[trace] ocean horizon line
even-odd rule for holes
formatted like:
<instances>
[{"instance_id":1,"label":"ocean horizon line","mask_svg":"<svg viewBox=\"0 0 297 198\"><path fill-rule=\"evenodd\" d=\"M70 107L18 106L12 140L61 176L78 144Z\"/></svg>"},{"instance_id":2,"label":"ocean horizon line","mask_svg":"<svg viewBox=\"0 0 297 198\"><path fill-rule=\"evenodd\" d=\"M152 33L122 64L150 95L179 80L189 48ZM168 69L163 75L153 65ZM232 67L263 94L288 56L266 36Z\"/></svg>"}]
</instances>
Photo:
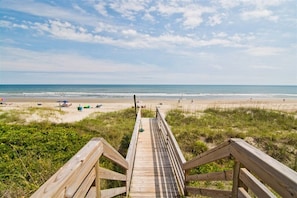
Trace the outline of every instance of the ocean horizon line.
<instances>
[{"instance_id":1,"label":"ocean horizon line","mask_svg":"<svg viewBox=\"0 0 297 198\"><path fill-rule=\"evenodd\" d=\"M134 85L122 84L118 85L114 84L102 84L94 85L96 84L89 85L85 84L73 85L54 84L46 85L33 84L35 85L0 85L0 98L19 97L46 97L50 98L65 97L76 98L80 97L91 98L126 98L132 95L137 95L141 97L148 98L199 98L203 99L208 98L264 98L297 98L297 91L296 86L264 85L142 85L132 84Z\"/></svg>"},{"instance_id":2,"label":"ocean horizon line","mask_svg":"<svg viewBox=\"0 0 297 198\"><path fill-rule=\"evenodd\" d=\"M0 86L6 86L6 85L10 86L13 85L11 86L17 85L15 86L20 86L25 85L23 86L29 85L27 86L40 85L46 85L44 86L51 85L76 86L84 85L89 86L104 85L129 86L137 85L142 86L157 86L161 85L168 86L296 86L297 88L297 84L165 84L159 83L161 84L144 84L138 83L140 84L134 83L126 83L128 84L122 83L102 83L96 84L98 83L85 83L87 84L81 83L57 83L21 83L23 84L17 83L9 83L1 84L0 82Z\"/></svg>"}]
</instances>

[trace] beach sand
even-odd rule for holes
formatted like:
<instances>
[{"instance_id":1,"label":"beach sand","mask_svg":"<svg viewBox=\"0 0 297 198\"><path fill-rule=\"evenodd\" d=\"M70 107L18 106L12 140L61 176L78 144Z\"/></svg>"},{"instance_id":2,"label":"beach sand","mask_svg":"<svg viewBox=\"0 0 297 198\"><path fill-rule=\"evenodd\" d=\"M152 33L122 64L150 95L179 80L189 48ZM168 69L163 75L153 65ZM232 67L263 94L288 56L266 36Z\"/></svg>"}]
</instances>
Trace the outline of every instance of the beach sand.
<instances>
[{"instance_id":1,"label":"beach sand","mask_svg":"<svg viewBox=\"0 0 297 198\"><path fill-rule=\"evenodd\" d=\"M5 111L16 110L25 111L31 107L40 108L45 110L49 109L55 112L45 116L38 113L32 113L26 116L26 121L42 121L46 119L52 122L58 123L62 123L79 121L87 117L96 112L109 112L116 111L128 108L134 108L134 99L116 99L118 98L107 99L97 98L99 99L80 98L70 99L71 106L67 107L59 107L59 103L57 103L55 99L41 98L13 98L0 105L0 111L5 112ZM137 101L137 105L153 111L158 107L166 114L167 111L171 109L179 109L192 112L198 111L202 111L208 108L219 108L226 109L242 107L245 108L249 107L282 111L294 113L296 118L297 110L297 99L255 99L213 100L196 100L186 99L182 100L170 99L159 99L142 99ZM78 106L88 106L91 108L83 108L82 111L78 111ZM101 107L95 107L99 105Z\"/></svg>"}]
</instances>

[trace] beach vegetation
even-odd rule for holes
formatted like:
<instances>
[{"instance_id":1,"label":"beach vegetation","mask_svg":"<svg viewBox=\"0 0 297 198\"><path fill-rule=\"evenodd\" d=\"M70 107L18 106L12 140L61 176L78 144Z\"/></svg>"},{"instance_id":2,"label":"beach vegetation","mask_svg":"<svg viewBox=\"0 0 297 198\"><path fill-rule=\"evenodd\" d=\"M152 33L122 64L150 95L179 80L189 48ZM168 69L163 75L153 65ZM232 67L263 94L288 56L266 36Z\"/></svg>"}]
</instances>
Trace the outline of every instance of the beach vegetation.
<instances>
[{"instance_id":1,"label":"beach vegetation","mask_svg":"<svg viewBox=\"0 0 297 198\"><path fill-rule=\"evenodd\" d=\"M194 157L201 152L203 152L209 148L212 148L230 138L239 138L243 139L277 160L296 170L297 140L297 119L292 115L284 112L253 108L221 109L214 108L208 109L196 116L196 113L188 112L178 109L172 110L167 113L166 119L172 130L184 154L188 160Z\"/></svg>"},{"instance_id":2,"label":"beach vegetation","mask_svg":"<svg viewBox=\"0 0 297 198\"><path fill-rule=\"evenodd\" d=\"M81 121L70 123L52 123L49 118L62 111L38 108L30 108L25 110L0 111L0 197L28 197L34 192L47 180L93 137L102 137L125 157L135 123L135 112L133 108L107 113L98 112ZM244 108L228 109L218 109L214 108L199 112L189 112L178 109L171 110L167 113L166 118L187 160L191 159L200 154L231 138L241 138L276 159L297 171L297 118L287 113L269 110ZM191 170L191 174L214 172L233 168L234 162L229 160L219 160L219 161L204 165ZM190 185L213 186L222 189L231 188L231 184L227 182L194 182ZM28 122L26 118L31 113L40 115L45 119L40 122ZM121 171L119 167L115 166L109 161L104 159L100 161L101 166ZM155 117L155 112L143 108L142 117ZM102 185L112 187L119 186L116 182L110 183L103 181Z\"/></svg>"},{"instance_id":3,"label":"beach vegetation","mask_svg":"<svg viewBox=\"0 0 297 198\"><path fill-rule=\"evenodd\" d=\"M278 111L267 110L255 108L247 108L225 109L212 108L201 112L189 112L178 109L171 110L166 114L166 119L171 128L184 155L186 160L190 160L205 151L216 146L230 138L241 138L262 151L296 171L297 171L297 118L290 114ZM190 174L200 174L212 172L219 172L225 170L232 170L234 164L234 160L218 160L218 161L196 167L190 171ZM232 187L232 182L228 181L195 181L188 184L192 186L230 190Z\"/></svg>"},{"instance_id":4,"label":"beach vegetation","mask_svg":"<svg viewBox=\"0 0 297 198\"><path fill-rule=\"evenodd\" d=\"M0 197L28 197L34 192L46 181L76 153L93 137L102 137L122 154L126 155L135 122L135 110L130 109L107 113L96 113L89 117L78 122L70 123L54 123L49 121L35 122L25 122L23 112L12 111L0 112ZM115 169L119 169L107 160L100 160L101 166ZM24 111L27 112L42 114L51 110L41 110L37 107ZM103 182L101 183L106 186L114 186L118 184ZM153 115L153 113L146 110L143 112L148 115ZM51 115L57 112L54 109Z\"/></svg>"}]
</instances>

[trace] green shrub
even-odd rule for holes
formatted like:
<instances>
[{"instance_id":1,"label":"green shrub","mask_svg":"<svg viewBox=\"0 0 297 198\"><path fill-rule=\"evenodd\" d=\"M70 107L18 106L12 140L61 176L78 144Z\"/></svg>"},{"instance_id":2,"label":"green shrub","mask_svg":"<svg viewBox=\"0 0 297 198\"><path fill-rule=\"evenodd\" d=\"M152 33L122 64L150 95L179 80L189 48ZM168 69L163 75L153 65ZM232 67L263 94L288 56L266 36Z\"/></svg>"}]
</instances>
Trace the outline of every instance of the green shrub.
<instances>
[{"instance_id":1,"label":"green shrub","mask_svg":"<svg viewBox=\"0 0 297 198\"><path fill-rule=\"evenodd\" d=\"M1 113L0 118L0 197L28 197L34 192L50 177L74 155L81 148L93 137L102 137L113 146L125 155L135 123L135 112L132 108L116 112L104 113L98 113L90 117L76 123L60 124L54 124L50 122L43 122L39 123L35 122L28 123L24 125L23 122L18 122L19 118L15 112ZM103 165L112 166L110 163L102 161ZM34 108L29 110L35 112L39 110ZM114 184L107 183L107 186Z\"/></svg>"},{"instance_id":2,"label":"green shrub","mask_svg":"<svg viewBox=\"0 0 297 198\"><path fill-rule=\"evenodd\" d=\"M185 156L190 157L194 157L200 152L197 152L197 142L203 140L208 147L212 147L226 141L230 138L241 138L252 137L253 143L255 145L261 150L275 158L290 167L296 170L296 166L294 162L297 151L297 119L293 116L287 113L269 110L253 108L237 108L235 109L208 109L203 112L195 113L189 113L179 110L172 110L167 113L166 119L172 130ZM196 114L200 115L195 117ZM287 150L293 150L290 152Z\"/></svg>"}]
</instances>

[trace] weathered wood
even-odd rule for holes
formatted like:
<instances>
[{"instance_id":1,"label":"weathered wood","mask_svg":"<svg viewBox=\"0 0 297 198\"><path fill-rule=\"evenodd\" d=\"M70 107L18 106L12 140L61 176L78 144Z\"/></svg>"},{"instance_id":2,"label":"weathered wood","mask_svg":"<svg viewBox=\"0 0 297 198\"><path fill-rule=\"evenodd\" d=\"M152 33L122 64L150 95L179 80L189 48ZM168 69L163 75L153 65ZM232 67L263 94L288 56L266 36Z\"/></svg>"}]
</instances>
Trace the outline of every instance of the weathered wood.
<instances>
[{"instance_id":1,"label":"weathered wood","mask_svg":"<svg viewBox=\"0 0 297 198\"><path fill-rule=\"evenodd\" d=\"M165 120L165 116L161 113L159 109L157 107L157 115L160 115L156 117L162 122L162 124L167 132L168 136L169 137L171 142L173 145L175 150L176 156L180 163L181 164L185 163L186 161L178 144L170 128Z\"/></svg>"},{"instance_id":2,"label":"weathered wood","mask_svg":"<svg viewBox=\"0 0 297 198\"><path fill-rule=\"evenodd\" d=\"M132 178L131 183L129 197L135 197L141 193L142 196L161 197L174 197L179 195L178 189L176 183L172 170L171 164L168 158L168 154L166 148L162 143L161 138L157 124L156 119L142 118L142 125L144 132L139 133L138 138L137 148L136 152Z\"/></svg>"},{"instance_id":3,"label":"weathered wood","mask_svg":"<svg viewBox=\"0 0 297 198\"><path fill-rule=\"evenodd\" d=\"M97 198L96 191L96 187L91 187L91 189L90 189L85 197L86 198ZM101 196L100 194L99 198Z\"/></svg>"},{"instance_id":4,"label":"weathered wood","mask_svg":"<svg viewBox=\"0 0 297 198\"><path fill-rule=\"evenodd\" d=\"M132 175L134 164L136 151L137 145L138 136L140 127L141 119L141 108L139 108L139 110L137 114L137 117L135 123L134 128L130 142L126 157L126 161L128 162L129 167L127 171L127 180L126 184L127 188L127 194L129 194L130 186Z\"/></svg>"},{"instance_id":5,"label":"weathered wood","mask_svg":"<svg viewBox=\"0 0 297 198\"><path fill-rule=\"evenodd\" d=\"M81 184L82 180L83 181L90 171L95 165L97 163L100 156L95 153L102 153L102 149L104 148L99 149L101 150L92 151L94 152L89 154L93 154L90 158L85 161L84 165L83 165L77 169L75 173L71 175L67 184L66 190L65 197L73 197L73 196L77 189ZM71 168L70 166L69 168Z\"/></svg>"},{"instance_id":6,"label":"weathered wood","mask_svg":"<svg viewBox=\"0 0 297 198\"><path fill-rule=\"evenodd\" d=\"M214 197L218 198L222 197L223 198L228 197L228 198L232 196L231 191L221 190L213 189L197 188L193 187L189 187L187 186L186 188L188 193L190 194L188 195L201 195L210 197Z\"/></svg>"},{"instance_id":7,"label":"weathered wood","mask_svg":"<svg viewBox=\"0 0 297 198\"><path fill-rule=\"evenodd\" d=\"M188 174L186 181L231 181L233 176L233 171L231 170L227 170L229 171L217 172L203 174L189 175Z\"/></svg>"},{"instance_id":8,"label":"weathered wood","mask_svg":"<svg viewBox=\"0 0 297 198\"><path fill-rule=\"evenodd\" d=\"M170 128L165 120L165 116L161 113L159 109L157 107L156 111L156 115L159 128L164 143L165 143L173 169L174 174L178 184L181 194L184 194L184 182L185 178L184 173L185 175L184 169L183 171L182 166L186 161L178 144Z\"/></svg>"},{"instance_id":9,"label":"weathered wood","mask_svg":"<svg viewBox=\"0 0 297 198\"><path fill-rule=\"evenodd\" d=\"M99 159L95 165L95 171L96 175L95 182L96 194L96 198L101 198L101 187L100 172L100 168Z\"/></svg>"},{"instance_id":10,"label":"weathered wood","mask_svg":"<svg viewBox=\"0 0 297 198\"><path fill-rule=\"evenodd\" d=\"M103 155L109 159L110 160L116 163L126 169L130 168L128 167L128 163L122 155L109 144L103 139L102 141L104 146L104 150Z\"/></svg>"},{"instance_id":11,"label":"weathered wood","mask_svg":"<svg viewBox=\"0 0 297 198\"><path fill-rule=\"evenodd\" d=\"M193 168L197 166L205 164L221 159L225 158L230 156L230 143L228 142L224 142L226 143L223 143L217 147L214 148L207 151L187 162L183 164L183 169L185 170Z\"/></svg>"},{"instance_id":12,"label":"weathered wood","mask_svg":"<svg viewBox=\"0 0 297 198\"><path fill-rule=\"evenodd\" d=\"M113 188L109 189L101 190L101 197L103 198L107 198L116 196L122 194L126 192L126 187L119 187L117 188Z\"/></svg>"},{"instance_id":13,"label":"weathered wood","mask_svg":"<svg viewBox=\"0 0 297 198\"><path fill-rule=\"evenodd\" d=\"M238 190L238 198L251 198L251 197L248 193L243 187L239 187Z\"/></svg>"},{"instance_id":14,"label":"weathered wood","mask_svg":"<svg viewBox=\"0 0 297 198\"><path fill-rule=\"evenodd\" d=\"M100 157L103 152L103 146L100 138L95 138L90 141L75 155L59 170L46 182L30 197L36 198L43 197L55 197L60 196L65 193L65 187L69 185L69 183L73 183L74 178L77 176L85 175L83 176L86 177L91 169L91 167L89 167L89 171L85 171L84 168L87 164L87 166L94 166L96 160ZM78 182L74 185L77 185L82 182Z\"/></svg>"},{"instance_id":15,"label":"weathered wood","mask_svg":"<svg viewBox=\"0 0 297 198\"><path fill-rule=\"evenodd\" d=\"M240 162L236 160L233 168L233 180L232 193L232 197L238 197L238 190L240 181L239 180L240 166Z\"/></svg>"},{"instance_id":16,"label":"weathered wood","mask_svg":"<svg viewBox=\"0 0 297 198\"><path fill-rule=\"evenodd\" d=\"M271 187L279 194L284 197L297 197L297 173L283 164L281 163L252 146L240 139L231 139L231 154L253 173L260 177L263 182L267 184Z\"/></svg>"},{"instance_id":17,"label":"weathered wood","mask_svg":"<svg viewBox=\"0 0 297 198\"><path fill-rule=\"evenodd\" d=\"M248 188L250 188L257 197L266 198L276 197L269 189L254 176L246 169L245 168L241 168L240 173L240 178Z\"/></svg>"},{"instance_id":18,"label":"weathered wood","mask_svg":"<svg viewBox=\"0 0 297 198\"><path fill-rule=\"evenodd\" d=\"M99 170L99 175L100 179L115 180L122 181L126 181L126 175L113 171L100 167Z\"/></svg>"},{"instance_id":19,"label":"weathered wood","mask_svg":"<svg viewBox=\"0 0 297 198\"><path fill-rule=\"evenodd\" d=\"M85 197L87 193L94 181L96 177L96 174L95 169L94 167L82 183L73 197L74 198L78 198Z\"/></svg>"}]
</instances>

